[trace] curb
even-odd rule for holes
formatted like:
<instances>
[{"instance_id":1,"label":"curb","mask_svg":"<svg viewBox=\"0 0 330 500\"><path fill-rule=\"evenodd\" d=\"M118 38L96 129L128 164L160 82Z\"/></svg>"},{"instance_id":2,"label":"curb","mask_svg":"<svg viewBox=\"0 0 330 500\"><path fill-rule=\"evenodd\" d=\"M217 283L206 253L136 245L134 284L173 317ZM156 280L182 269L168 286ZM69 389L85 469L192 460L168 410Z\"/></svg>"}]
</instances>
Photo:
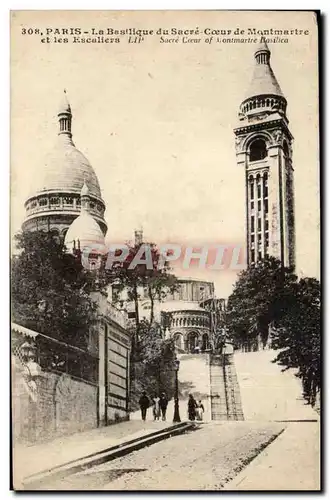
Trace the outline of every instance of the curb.
<instances>
[{"instance_id":1,"label":"curb","mask_svg":"<svg viewBox=\"0 0 330 500\"><path fill-rule=\"evenodd\" d=\"M57 480L107 462L126 455L132 452L151 445L157 442L185 432L196 427L195 423L189 422L183 422L171 426L125 442L105 449L86 456L40 472L24 478L23 483L23 490L28 491L39 489L50 480Z\"/></svg>"}]
</instances>

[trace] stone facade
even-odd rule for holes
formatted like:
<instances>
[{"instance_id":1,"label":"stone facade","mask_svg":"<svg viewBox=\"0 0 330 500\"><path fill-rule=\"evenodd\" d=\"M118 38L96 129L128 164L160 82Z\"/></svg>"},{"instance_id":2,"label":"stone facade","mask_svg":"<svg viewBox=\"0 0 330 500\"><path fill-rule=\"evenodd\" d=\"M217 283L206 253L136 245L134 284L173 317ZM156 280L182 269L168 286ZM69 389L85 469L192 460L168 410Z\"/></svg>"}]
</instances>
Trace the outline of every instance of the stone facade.
<instances>
[{"instance_id":1,"label":"stone facade","mask_svg":"<svg viewBox=\"0 0 330 500\"><path fill-rule=\"evenodd\" d=\"M12 368L12 399L13 433L14 440L29 443L45 441L64 435L95 428L98 424L97 400L98 390L97 385L86 381L76 380L69 375L43 372L36 382L34 398L29 388L26 379L23 366L17 360L13 359Z\"/></svg>"},{"instance_id":2,"label":"stone facade","mask_svg":"<svg viewBox=\"0 0 330 500\"><path fill-rule=\"evenodd\" d=\"M15 440L31 443L106 425L129 419L129 365L131 341L126 329L126 318L124 313L118 311L103 297L95 297L99 302L99 321L91 331L88 350L84 351L14 324L12 326L12 390L13 432Z\"/></svg>"},{"instance_id":3,"label":"stone facade","mask_svg":"<svg viewBox=\"0 0 330 500\"><path fill-rule=\"evenodd\" d=\"M99 334L99 415L100 425L107 425L110 423L128 419L129 417L129 382L131 339L127 331L127 317L125 313L115 308L107 299L104 294L94 293L91 298L98 301L99 309L99 324L98 328Z\"/></svg>"},{"instance_id":4,"label":"stone facade","mask_svg":"<svg viewBox=\"0 0 330 500\"><path fill-rule=\"evenodd\" d=\"M287 103L284 97L270 65L270 52L266 44L262 43L255 53L255 70L248 96L242 103L239 110L239 124L235 131L235 141L237 164L244 169L246 190L246 224L247 264L255 263L268 255L276 257L286 266L295 266L295 232L292 151L293 138L289 128L289 124L286 114Z\"/></svg>"},{"instance_id":5,"label":"stone facade","mask_svg":"<svg viewBox=\"0 0 330 500\"><path fill-rule=\"evenodd\" d=\"M203 352L210 348L210 315L207 311L201 310L178 310L172 312L169 321L169 328L171 335L174 339L178 352L195 352L199 351Z\"/></svg>"}]
</instances>

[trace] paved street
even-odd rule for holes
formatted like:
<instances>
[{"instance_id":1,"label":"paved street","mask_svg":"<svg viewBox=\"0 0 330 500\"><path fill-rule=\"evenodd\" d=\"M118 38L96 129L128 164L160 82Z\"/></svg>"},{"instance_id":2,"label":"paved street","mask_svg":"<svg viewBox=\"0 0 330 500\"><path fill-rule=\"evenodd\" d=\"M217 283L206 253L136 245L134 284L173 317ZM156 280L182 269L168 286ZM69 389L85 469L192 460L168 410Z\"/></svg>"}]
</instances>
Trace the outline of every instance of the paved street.
<instances>
[{"instance_id":1,"label":"paved street","mask_svg":"<svg viewBox=\"0 0 330 500\"><path fill-rule=\"evenodd\" d=\"M235 491L260 490L290 490L294 491L309 490L307 491L319 490L320 486L320 429L319 422L291 422L283 433L239 474L230 483L226 485L226 489Z\"/></svg>"},{"instance_id":2,"label":"paved street","mask_svg":"<svg viewBox=\"0 0 330 500\"><path fill-rule=\"evenodd\" d=\"M146 435L158 430L164 429L173 424L170 422L159 422L135 420L135 421L124 422L106 427L99 428L67 436L63 436L49 442L39 444L31 446L26 446L16 443L13 448L14 460L14 480L15 488L20 488L24 477L32 475L48 469L52 469L67 462L79 459L90 454L99 452L107 448L121 443L126 440L126 441Z\"/></svg>"},{"instance_id":3,"label":"paved street","mask_svg":"<svg viewBox=\"0 0 330 500\"><path fill-rule=\"evenodd\" d=\"M214 423L202 424L197 430L158 443L108 463L93 468L48 485L47 489L75 490L93 490L97 489L108 490L207 490L222 489L226 482L235 476L262 448L285 428L285 424L275 423L258 423L233 422L229 423Z\"/></svg>"},{"instance_id":4,"label":"paved street","mask_svg":"<svg viewBox=\"0 0 330 500\"><path fill-rule=\"evenodd\" d=\"M45 488L51 490L123 490L130 491L141 490L219 490L224 489L234 491L269 490L318 490L320 470L319 459L319 415L302 400L300 382L289 372L282 373L279 366L270 362L275 353L270 351L241 355L237 355L237 368L246 420L242 422L204 422L196 430L168 439L107 463L88 469L66 478L48 483ZM148 413L146 423L141 422L140 411L131 415L131 421L70 438L73 446L68 446L74 453L101 448L107 440L119 439L129 432L133 436L170 425L173 418L173 400L169 404L167 422L153 422L151 409ZM186 402L181 401L180 410L182 419L186 419ZM44 456L51 458L51 447L44 445ZM37 456L43 451L40 445Z\"/></svg>"}]
</instances>

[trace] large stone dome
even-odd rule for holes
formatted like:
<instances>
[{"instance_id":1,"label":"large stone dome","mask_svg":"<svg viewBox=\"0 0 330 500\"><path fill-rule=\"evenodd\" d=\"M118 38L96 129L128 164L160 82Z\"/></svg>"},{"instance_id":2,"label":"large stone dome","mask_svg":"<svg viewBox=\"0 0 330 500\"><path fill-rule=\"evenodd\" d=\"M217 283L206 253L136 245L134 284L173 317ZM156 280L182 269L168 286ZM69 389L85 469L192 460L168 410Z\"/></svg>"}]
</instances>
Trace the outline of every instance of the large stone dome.
<instances>
[{"instance_id":1,"label":"large stone dome","mask_svg":"<svg viewBox=\"0 0 330 500\"><path fill-rule=\"evenodd\" d=\"M47 192L52 192L79 193L85 180L89 187L90 196L102 199L99 183L97 177L93 168L86 157L77 149L71 139L65 135L59 135L56 142L55 146L47 156L40 176L34 184L32 195L38 195Z\"/></svg>"},{"instance_id":2,"label":"large stone dome","mask_svg":"<svg viewBox=\"0 0 330 500\"><path fill-rule=\"evenodd\" d=\"M96 173L86 157L76 148L72 138L71 128L72 120L72 113L65 91L58 112L58 134L53 148L46 157L39 175L34 179L33 186L25 203L26 217L23 226L23 230L44 230L56 232L59 236L64 237L70 225L80 214L80 192L84 183L87 183L90 198L89 211L99 226L104 236L107 231L107 225L104 217L105 207Z\"/></svg>"}]
</instances>

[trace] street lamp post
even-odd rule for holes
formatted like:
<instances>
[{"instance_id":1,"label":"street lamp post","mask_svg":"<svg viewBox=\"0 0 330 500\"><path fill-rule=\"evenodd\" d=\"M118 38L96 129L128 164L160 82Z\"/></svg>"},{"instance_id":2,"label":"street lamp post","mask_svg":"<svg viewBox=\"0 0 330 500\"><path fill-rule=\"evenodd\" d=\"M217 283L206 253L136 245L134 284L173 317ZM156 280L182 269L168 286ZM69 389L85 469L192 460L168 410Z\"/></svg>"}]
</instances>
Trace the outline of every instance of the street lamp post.
<instances>
[{"instance_id":1,"label":"street lamp post","mask_svg":"<svg viewBox=\"0 0 330 500\"><path fill-rule=\"evenodd\" d=\"M180 362L177 358L175 361L175 387L174 406L174 411L173 422L176 423L181 422L181 420L179 412L179 403L178 384L178 373L180 365Z\"/></svg>"}]
</instances>

